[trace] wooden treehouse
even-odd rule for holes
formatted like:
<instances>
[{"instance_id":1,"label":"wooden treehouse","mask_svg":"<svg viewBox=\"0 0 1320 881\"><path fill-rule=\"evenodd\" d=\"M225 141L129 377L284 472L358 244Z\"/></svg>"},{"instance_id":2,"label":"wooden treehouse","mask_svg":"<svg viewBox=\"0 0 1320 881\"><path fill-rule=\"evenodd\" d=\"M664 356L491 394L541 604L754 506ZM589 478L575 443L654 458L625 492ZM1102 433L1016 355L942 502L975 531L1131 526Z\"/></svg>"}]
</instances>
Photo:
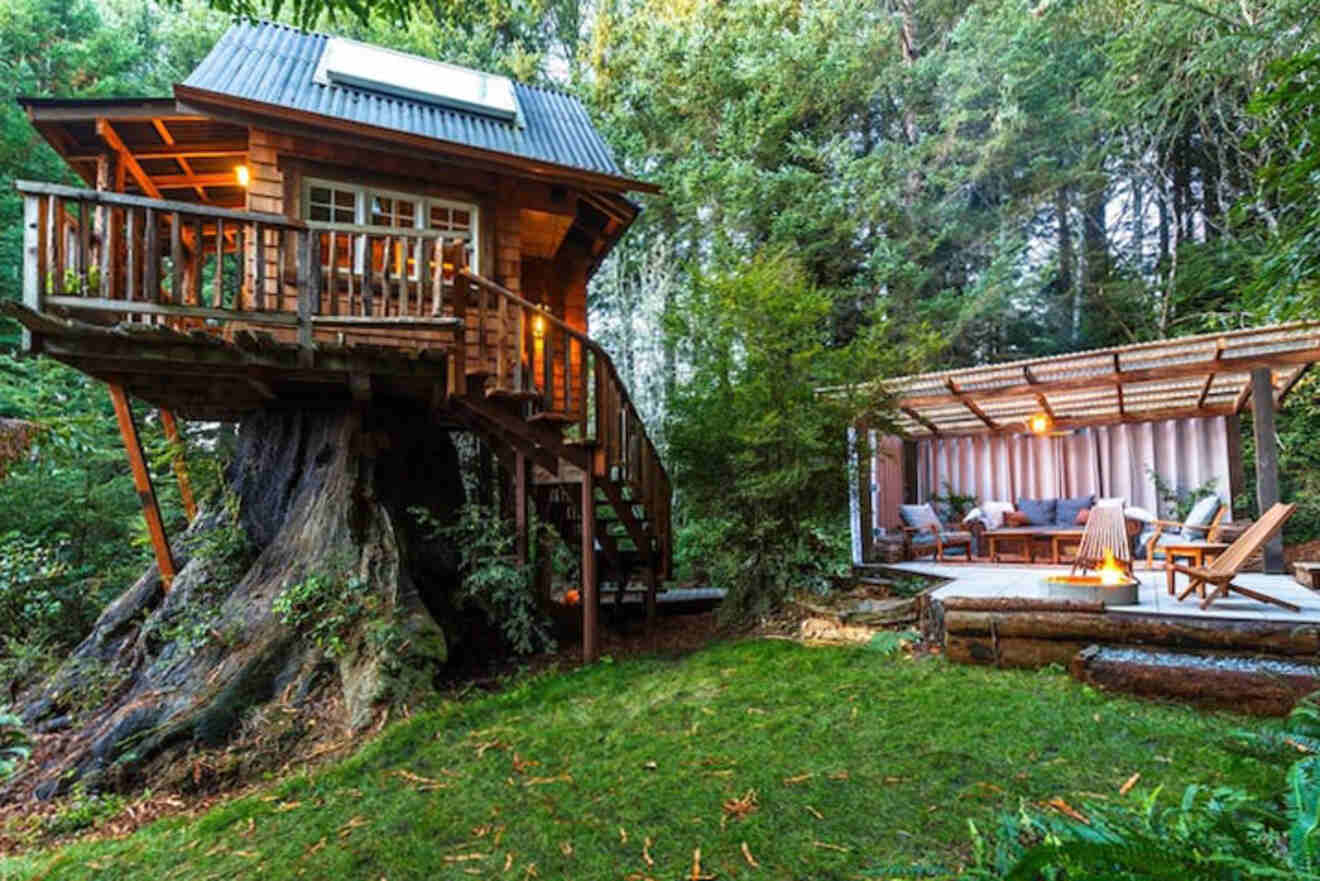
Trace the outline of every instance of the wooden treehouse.
<instances>
[{"instance_id":1,"label":"wooden treehouse","mask_svg":"<svg viewBox=\"0 0 1320 881\"><path fill-rule=\"evenodd\" d=\"M264 22L234 25L170 99L23 99L32 123L87 184L86 189L23 181L25 252L23 303L3 305L25 328L23 344L110 384L167 581L173 570L126 396L160 407L167 431L174 419L233 420L267 405L351 406L380 398L421 403L442 423L478 432L515 474L514 498L524 554L529 502L582 550L585 655L596 656L598 572L622 581L645 572L651 612L657 583L671 568L671 486L666 472L611 359L588 334L587 283L640 210L623 194L657 189L622 175L579 102L568 95L359 43Z\"/></svg>"}]
</instances>

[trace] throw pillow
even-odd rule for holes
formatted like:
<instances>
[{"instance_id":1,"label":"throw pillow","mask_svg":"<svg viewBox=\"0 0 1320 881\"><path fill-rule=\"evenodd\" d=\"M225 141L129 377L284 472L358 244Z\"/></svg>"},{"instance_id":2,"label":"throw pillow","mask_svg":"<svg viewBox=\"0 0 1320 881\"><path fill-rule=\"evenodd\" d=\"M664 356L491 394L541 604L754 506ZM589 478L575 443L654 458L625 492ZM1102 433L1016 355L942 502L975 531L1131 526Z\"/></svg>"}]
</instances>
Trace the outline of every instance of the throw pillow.
<instances>
[{"instance_id":1,"label":"throw pillow","mask_svg":"<svg viewBox=\"0 0 1320 881\"><path fill-rule=\"evenodd\" d=\"M1075 524L1078 512L1084 508L1090 509L1094 504L1095 495L1089 494L1084 496L1058 499L1056 505L1056 517L1055 522L1059 525L1070 525Z\"/></svg>"},{"instance_id":2,"label":"throw pillow","mask_svg":"<svg viewBox=\"0 0 1320 881\"><path fill-rule=\"evenodd\" d=\"M1019 511L1010 511L1005 514L1003 521L1005 526L1017 528L1031 525L1030 517L1026 513Z\"/></svg>"},{"instance_id":3,"label":"throw pillow","mask_svg":"<svg viewBox=\"0 0 1320 881\"><path fill-rule=\"evenodd\" d=\"M985 518L987 529L997 529L1003 527L1005 515L1014 510L1013 503L1005 501L988 501L982 506Z\"/></svg>"},{"instance_id":4,"label":"throw pillow","mask_svg":"<svg viewBox=\"0 0 1320 881\"><path fill-rule=\"evenodd\" d=\"M1080 526L1085 526L1089 519L1090 508L1082 508L1078 512L1074 521L1074 524Z\"/></svg>"},{"instance_id":5,"label":"throw pillow","mask_svg":"<svg viewBox=\"0 0 1320 881\"><path fill-rule=\"evenodd\" d=\"M1057 500L1053 498L1043 499L1034 499L1018 498L1017 503L1017 509L1028 516L1028 525L1037 526L1053 525L1055 523L1056 505Z\"/></svg>"}]
</instances>

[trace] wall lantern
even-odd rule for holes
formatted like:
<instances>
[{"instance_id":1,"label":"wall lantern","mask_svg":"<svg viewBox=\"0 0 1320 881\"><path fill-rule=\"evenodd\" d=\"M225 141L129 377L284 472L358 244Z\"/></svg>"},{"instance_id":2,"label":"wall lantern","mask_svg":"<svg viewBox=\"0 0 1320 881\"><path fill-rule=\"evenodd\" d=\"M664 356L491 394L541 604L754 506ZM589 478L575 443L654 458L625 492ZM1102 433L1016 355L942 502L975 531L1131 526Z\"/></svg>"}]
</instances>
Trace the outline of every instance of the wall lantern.
<instances>
[{"instance_id":1,"label":"wall lantern","mask_svg":"<svg viewBox=\"0 0 1320 881\"><path fill-rule=\"evenodd\" d=\"M1028 429L1033 433L1039 435L1044 435L1049 433L1053 426L1053 422L1048 413L1041 411L1031 415L1027 422Z\"/></svg>"},{"instance_id":2,"label":"wall lantern","mask_svg":"<svg viewBox=\"0 0 1320 881\"><path fill-rule=\"evenodd\" d=\"M235 169L235 175L238 185L245 188L249 186L251 178L249 168L245 165L238 165Z\"/></svg>"}]
</instances>

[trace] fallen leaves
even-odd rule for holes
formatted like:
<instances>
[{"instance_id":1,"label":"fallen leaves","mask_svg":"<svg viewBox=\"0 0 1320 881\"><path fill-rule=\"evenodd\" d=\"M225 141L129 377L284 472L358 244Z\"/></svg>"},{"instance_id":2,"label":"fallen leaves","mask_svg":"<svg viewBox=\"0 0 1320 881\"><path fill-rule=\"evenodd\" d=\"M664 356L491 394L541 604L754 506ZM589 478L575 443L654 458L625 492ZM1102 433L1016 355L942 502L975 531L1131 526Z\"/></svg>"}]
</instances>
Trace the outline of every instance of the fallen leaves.
<instances>
[{"instance_id":1,"label":"fallen leaves","mask_svg":"<svg viewBox=\"0 0 1320 881\"><path fill-rule=\"evenodd\" d=\"M850 848L841 845L833 844L817 840L813 840L813 846L821 849L825 849L845 853L850 852Z\"/></svg>"},{"instance_id":2,"label":"fallen leaves","mask_svg":"<svg viewBox=\"0 0 1320 881\"><path fill-rule=\"evenodd\" d=\"M514 772L523 773L529 768L539 766L540 762L528 759L522 759L515 750L512 760Z\"/></svg>"},{"instance_id":3,"label":"fallen leaves","mask_svg":"<svg viewBox=\"0 0 1320 881\"><path fill-rule=\"evenodd\" d=\"M650 853L650 849L652 845L652 841L649 836L644 838L644 842L642 854L642 858L648 868L654 867L655 862Z\"/></svg>"},{"instance_id":4,"label":"fallen leaves","mask_svg":"<svg viewBox=\"0 0 1320 881\"><path fill-rule=\"evenodd\" d=\"M368 819L359 815L353 817L342 826L338 830L337 834L340 839L345 839L349 837L355 829L368 825Z\"/></svg>"},{"instance_id":5,"label":"fallen leaves","mask_svg":"<svg viewBox=\"0 0 1320 881\"><path fill-rule=\"evenodd\" d=\"M700 848L695 848L693 854L691 873L687 877L687 881L712 881L717 875L703 873L701 862L701 852Z\"/></svg>"},{"instance_id":6,"label":"fallen leaves","mask_svg":"<svg viewBox=\"0 0 1320 881\"><path fill-rule=\"evenodd\" d=\"M1135 772L1118 788L1119 795L1126 796L1135 786L1141 777L1140 772Z\"/></svg>"},{"instance_id":7,"label":"fallen leaves","mask_svg":"<svg viewBox=\"0 0 1320 881\"><path fill-rule=\"evenodd\" d=\"M759 803L756 790L750 788L742 797L726 799L721 806L724 813L724 820L732 819L741 820L757 810Z\"/></svg>"},{"instance_id":8,"label":"fallen leaves","mask_svg":"<svg viewBox=\"0 0 1320 881\"><path fill-rule=\"evenodd\" d=\"M1057 796L1046 802L1046 805L1074 820L1082 823L1086 825L1090 825L1089 819L1083 814L1060 797Z\"/></svg>"},{"instance_id":9,"label":"fallen leaves","mask_svg":"<svg viewBox=\"0 0 1320 881\"><path fill-rule=\"evenodd\" d=\"M785 778L782 781L784 785L798 785L803 783L810 779L815 775L811 772L807 772L796 776Z\"/></svg>"},{"instance_id":10,"label":"fallen leaves","mask_svg":"<svg viewBox=\"0 0 1320 881\"><path fill-rule=\"evenodd\" d=\"M746 861L751 868L760 868L760 865L753 856L746 841L742 841L740 849Z\"/></svg>"},{"instance_id":11,"label":"fallen leaves","mask_svg":"<svg viewBox=\"0 0 1320 881\"><path fill-rule=\"evenodd\" d=\"M818 820L824 820L824 816L816 809L810 805L804 805L805 810Z\"/></svg>"},{"instance_id":12,"label":"fallen leaves","mask_svg":"<svg viewBox=\"0 0 1320 881\"><path fill-rule=\"evenodd\" d=\"M556 783L572 783L574 778L569 774L563 774L551 777L535 777L527 779L524 784L526 786L534 786L551 784Z\"/></svg>"},{"instance_id":13,"label":"fallen leaves","mask_svg":"<svg viewBox=\"0 0 1320 881\"><path fill-rule=\"evenodd\" d=\"M447 863L461 863L487 859L491 854L476 852L444 856L443 861Z\"/></svg>"},{"instance_id":14,"label":"fallen leaves","mask_svg":"<svg viewBox=\"0 0 1320 881\"><path fill-rule=\"evenodd\" d=\"M399 769L388 772L387 776L400 778L417 785L417 791L424 792L451 788L451 784L419 775L405 769Z\"/></svg>"}]
</instances>

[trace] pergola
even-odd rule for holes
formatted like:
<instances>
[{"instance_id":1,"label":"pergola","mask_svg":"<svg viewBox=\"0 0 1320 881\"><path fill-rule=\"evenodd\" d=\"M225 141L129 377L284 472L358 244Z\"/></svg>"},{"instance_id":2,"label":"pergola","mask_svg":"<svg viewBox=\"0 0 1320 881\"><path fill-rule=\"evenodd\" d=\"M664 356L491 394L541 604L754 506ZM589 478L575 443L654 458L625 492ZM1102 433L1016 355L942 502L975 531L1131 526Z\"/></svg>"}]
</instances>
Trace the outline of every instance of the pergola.
<instances>
[{"instance_id":1,"label":"pergola","mask_svg":"<svg viewBox=\"0 0 1320 881\"><path fill-rule=\"evenodd\" d=\"M1257 392L1255 376L1262 376L1272 409L1276 409L1313 363L1320 360L1320 321L1296 323L1157 341L977 367L906 376L884 381L883 387L896 397L901 429L910 437L1028 431L1031 418L1044 413L1053 429L1241 413Z\"/></svg>"},{"instance_id":2,"label":"pergola","mask_svg":"<svg viewBox=\"0 0 1320 881\"><path fill-rule=\"evenodd\" d=\"M900 433L909 440L993 434L1041 434L1087 427L1219 416L1234 417L1250 406L1256 442L1257 496L1261 511L1280 499L1274 413L1320 355L1320 321L1307 321L1170 339L1011 362L885 379L880 385L894 398ZM1267 567L1274 572L1282 567L1282 545L1278 539L1267 551ZM858 493L864 506L868 493Z\"/></svg>"}]
</instances>

